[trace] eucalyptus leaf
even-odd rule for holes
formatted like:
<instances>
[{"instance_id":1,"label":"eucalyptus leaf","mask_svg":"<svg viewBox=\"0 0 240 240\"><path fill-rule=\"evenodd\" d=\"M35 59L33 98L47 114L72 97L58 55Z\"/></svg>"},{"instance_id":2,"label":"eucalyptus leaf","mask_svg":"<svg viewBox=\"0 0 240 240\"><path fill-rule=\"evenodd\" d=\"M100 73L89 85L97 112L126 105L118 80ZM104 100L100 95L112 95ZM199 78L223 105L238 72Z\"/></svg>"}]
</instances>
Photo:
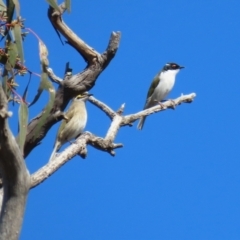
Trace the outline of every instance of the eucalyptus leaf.
<instances>
[{"instance_id":1,"label":"eucalyptus leaf","mask_svg":"<svg viewBox=\"0 0 240 240\"><path fill-rule=\"evenodd\" d=\"M45 107L42 115L35 130L34 136L38 136L39 132L41 128L45 123L47 118L48 117L53 106L53 105L55 98L55 91L49 91L49 99L48 103Z\"/></svg>"},{"instance_id":2,"label":"eucalyptus leaf","mask_svg":"<svg viewBox=\"0 0 240 240\"><path fill-rule=\"evenodd\" d=\"M49 66L49 61L47 57L48 57L48 51L46 45L41 41L39 41L39 50L40 60L42 64L45 67Z\"/></svg>"},{"instance_id":3,"label":"eucalyptus leaf","mask_svg":"<svg viewBox=\"0 0 240 240\"><path fill-rule=\"evenodd\" d=\"M71 0L65 0L65 6L69 14L71 11Z\"/></svg>"},{"instance_id":4,"label":"eucalyptus leaf","mask_svg":"<svg viewBox=\"0 0 240 240\"><path fill-rule=\"evenodd\" d=\"M54 0L46 0L49 4L51 7L60 12L61 12L56 1Z\"/></svg>"},{"instance_id":5,"label":"eucalyptus leaf","mask_svg":"<svg viewBox=\"0 0 240 240\"><path fill-rule=\"evenodd\" d=\"M28 107L26 103L22 101L21 100L19 108L19 112L18 116L19 118L19 133L16 139L19 145L19 147L23 154L23 151L26 138L27 131L28 119Z\"/></svg>"},{"instance_id":6,"label":"eucalyptus leaf","mask_svg":"<svg viewBox=\"0 0 240 240\"><path fill-rule=\"evenodd\" d=\"M15 7L14 1L13 3L13 0L8 0L6 1L7 5L7 22L5 23L10 24L12 21ZM10 28L5 27L7 28L5 28L4 36L6 36L8 33ZM1 41L3 38L2 36L2 38Z\"/></svg>"},{"instance_id":7,"label":"eucalyptus leaf","mask_svg":"<svg viewBox=\"0 0 240 240\"><path fill-rule=\"evenodd\" d=\"M28 89L31 79L31 73L29 79L29 80L27 85L24 91L23 95L22 99L23 97L23 100L26 100L26 96L27 96Z\"/></svg>"},{"instance_id":8,"label":"eucalyptus leaf","mask_svg":"<svg viewBox=\"0 0 240 240\"><path fill-rule=\"evenodd\" d=\"M35 104L40 97L44 89L45 90L46 90L50 92L54 92L55 95L55 90L52 84L53 83L48 80L48 76L47 73L43 70L41 74L41 79L37 94L36 95L34 98L34 99L29 106L29 107ZM44 66L41 67L44 69Z\"/></svg>"},{"instance_id":9,"label":"eucalyptus leaf","mask_svg":"<svg viewBox=\"0 0 240 240\"><path fill-rule=\"evenodd\" d=\"M20 16L20 5L18 0L13 0L14 5L15 5L17 18L18 17Z\"/></svg>"},{"instance_id":10,"label":"eucalyptus leaf","mask_svg":"<svg viewBox=\"0 0 240 240\"><path fill-rule=\"evenodd\" d=\"M22 65L24 63L24 59L23 46L21 32L21 26L18 24L16 24L13 29L13 31L14 35L17 48L19 57L20 57Z\"/></svg>"},{"instance_id":11,"label":"eucalyptus leaf","mask_svg":"<svg viewBox=\"0 0 240 240\"><path fill-rule=\"evenodd\" d=\"M30 103L29 107L30 107L36 103L40 97L44 89L44 85L46 85L45 81L48 81L47 77L48 79L48 77L46 73L42 73L41 75L41 79L39 87L37 93L34 98L32 102Z\"/></svg>"},{"instance_id":12,"label":"eucalyptus leaf","mask_svg":"<svg viewBox=\"0 0 240 240\"><path fill-rule=\"evenodd\" d=\"M8 56L8 61L12 67L14 67L16 63L16 60L18 55L18 51L17 47L15 43L10 42L8 45L8 52L9 58Z\"/></svg>"}]
</instances>

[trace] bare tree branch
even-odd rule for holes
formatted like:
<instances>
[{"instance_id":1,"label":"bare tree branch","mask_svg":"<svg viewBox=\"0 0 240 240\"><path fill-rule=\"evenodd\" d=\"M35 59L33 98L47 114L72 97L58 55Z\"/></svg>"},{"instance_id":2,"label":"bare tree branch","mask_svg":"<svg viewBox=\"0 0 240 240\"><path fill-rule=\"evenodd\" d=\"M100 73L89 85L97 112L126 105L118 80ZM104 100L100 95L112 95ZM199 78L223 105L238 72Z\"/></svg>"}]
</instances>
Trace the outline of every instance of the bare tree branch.
<instances>
[{"instance_id":1,"label":"bare tree branch","mask_svg":"<svg viewBox=\"0 0 240 240\"><path fill-rule=\"evenodd\" d=\"M85 132L78 137L75 142L68 147L51 161L36 172L30 176L25 164L24 158L40 143L50 129L55 123L63 118L63 112L69 101L78 94L88 91L94 86L98 77L104 70L115 56L119 46L121 34L120 32L112 32L107 46L105 51L100 54L80 38L66 25L62 19L62 15L66 9L64 1L59 7L58 11L49 6L48 15L49 19L57 32L62 34L66 38L66 42L76 50L87 63L85 69L73 75L68 63L66 65L65 75L62 79L56 76L51 68L44 69L52 81L58 84L58 87L52 108L48 117L44 116L44 110L31 120L27 128L27 132L23 154L17 143L8 126L8 118L12 113L7 111L7 101L1 83L0 86L0 188L3 187L0 191L0 201L2 199L0 218L0 240L14 240L18 239L22 223L27 196L30 188L34 188L45 180L76 155L80 155L84 159L87 155L87 145L115 156L115 149L123 147L123 143L114 143L119 130L123 126L130 125L138 119L151 114L174 107L184 102L192 102L196 94L185 95L173 100L167 101L161 105L140 112L125 116L122 115L124 111L125 104L122 104L118 111L114 111L107 105L93 97L90 97L90 102L102 110L111 120L110 126L104 138L96 136L89 132ZM45 124L38 124L43 122Z\"/></svg>"},{"instance_id":2,"label":"bare tree branch","mask_svg":"<svg viewBox=\"0 0 240 240\"><path fill-rule=\"evenodd\" d=\"M104 112L105 112L108 117L112 120L116 114L111 108L102 102L98 100L92 96L87 99L94 105L100 109Z\"/></svg>"},{"instance_id":3,"label":"bare tree branch","mask_svg":"<svg viewBox=\"0 0 240 240\"><path fill-rule=\"evenodd\" d=\"M26 200L30 185L30 177L28 172L21 152L16 142L14 137L9 128L7 118L12 114L7 111L7 101L3 89L0 83L0 167L1 175L3 179L3 199L0 218L0 239L3 240L7 239L9 240L18 239L19 233L20 232L25 208Z\"/></svg>"},{"instance_id":4,"label":"bare tree branch","mask_svg":"<svg viewBox=\"0 0 240 240\"><path fill-rule=\"evenodd\" d=\"M56 84L61 84L63 80L55 75L53 72L54 71L50 68L47 68L46 70L50 79L54 82L58 83Z\"/></svg>"},{"instance_id":5,"label":"bare tree branch","mask_svg":"<svg viewBox=\"0 0 240 240\"><path fill-rule=\"evenodd\" d=\"M31 188L35 187L44 181L61 167L75 156L78 155L85 157L87 153L87 149L86 148L87 144L89 144L94 147L100 150L108 152L111 154L113 149L122 147L122 144L113 144L106 140L102 138L96 136L88 132L81 134L79 138L77 138L75 142L73 143L67 148L57 156L53 159L55 160L48 163L43 167L33 174L32 173L31 180Z\"/></svg>"},{"instance_id":6,"label":"bare tree branch","mask_svg":"<svg viewBox=\"0 0 240 240\"><path fill-rule=\"evenodd\" d=\"M39 129L38 127L40 122L42 118L43 112L39 113L36 117L31 120L28 126L26 140L24 148L24 157L28 156L28 155L40 142L46 135L53 125L61 119L61 112L63 112L69 101L78 94L88 91L94 86L96 81L98 77L101 73L108 65L115 55L117 51L119 45L121 33L119 32L112 32L106 51L102 54L100 54L91 47L86 44L74 33L70 30L66 24L62 21L61 14L50 7L48 11L48 15L50 20L53 25L67 40L83 57L88 63L86 68L81 72L75 75L70 76L66 75L63 81L54 74L52 69L48 69L48 73L51 80L57 82L59 85L58 91L57 89L55 100L49 116L45 121L44 125ZM63 11L65 8L65 4L61 4L60 6ZM36 135L36 129L38 130Z\"/></svg>"},{"instance_id":7,"label":"bare tree branch","mask_svg":"<svg viewBox=\"0 0 240 240\"><path fill-rule=\"evenodd\" d=\"M79 52L86 62L90 63L90 64L97 59L100 58L100 54L88 45L73 32L64 22L61 17L62 13L66 10L64 1L60 6L62 10L62 12L61 13L55 10L51 7L49 7L48 14L48 16L53 26L67 39L67 43L68 43Z\"/></svg>"},{"instance_id":8,"label":"bare tree branch","mask_svg":"<svg viewBox=\"0 0 240 240\"><path fill-rule=\"evenodd\" d=\"M194 99L196 96L195 92L190 94L186 95L183 95L173 100L169 100L162 103L162 105L157 105L153 107L139 112L135 114L131 114L124 117L121 124L123 125L121 126L128 125L134 122L138 119L144 116L147 116L154 113L161 111L163 111L169 108L174 108L182 103L191 103ZM162 106L163 106L165 107L162 108Z\"/></svg>"},{"instance_id":9,"label":"bare tree branch","mask_svg":"<svg viewBox=\"0 0 240 240\"><path fill-rule=\"evenodd\" d=\"M147 116L156 112L162 111L176 106L182 103L191 103L196 96L196 94L194 93L187 95L183 95L178 98L174 100L169 100L159 105L134 114L132 114L125 116L121 116L124 109L124 103L121 107L119 113L112 110L105 104L96 99L97 98L90 97L90 101L99 108L112 118L112 122L106 134L105 138L98 137L88 132L84 133L77 138L75 142L68 147L50 162L36 172L31 176L31 188L35 187L44 181L62 166L72 158L77 155L79 155L84 158L86 157L87 153L87 146L88 144L94 147L99 150L107 152L113 156L115 155L114 149L119 148L124 146L120 143L113 143L119 130L121 126L129 125L138 119L144 116Z\"/></svg>"}]
</instances>

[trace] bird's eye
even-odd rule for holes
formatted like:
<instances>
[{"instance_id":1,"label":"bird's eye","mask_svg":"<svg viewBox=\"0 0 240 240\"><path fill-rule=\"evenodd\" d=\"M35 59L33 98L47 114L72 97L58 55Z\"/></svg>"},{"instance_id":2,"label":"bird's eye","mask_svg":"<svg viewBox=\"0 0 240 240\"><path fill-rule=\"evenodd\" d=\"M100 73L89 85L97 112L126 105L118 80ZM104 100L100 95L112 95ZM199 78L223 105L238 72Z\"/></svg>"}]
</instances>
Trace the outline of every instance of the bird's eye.
<instances>
[{"instance_id":1,"label":"bird's eye","mask_svg":"<svg viewBox=\"0 0 240 240\"><path fill-rule=\"evenodd\" d=\"M174 64L172 64L172 68L175 69L177 66Z\"/></svg>"},{"instance_id":2,"label":"bird's eye","mask_svg":"<svg viewBox=\"0 0 240 240\"><path fill-rule=\"evenodd\" d=\"M165 71L169 69L169 65L165 65L164 68Z\"/></svg>"}]
</instances>

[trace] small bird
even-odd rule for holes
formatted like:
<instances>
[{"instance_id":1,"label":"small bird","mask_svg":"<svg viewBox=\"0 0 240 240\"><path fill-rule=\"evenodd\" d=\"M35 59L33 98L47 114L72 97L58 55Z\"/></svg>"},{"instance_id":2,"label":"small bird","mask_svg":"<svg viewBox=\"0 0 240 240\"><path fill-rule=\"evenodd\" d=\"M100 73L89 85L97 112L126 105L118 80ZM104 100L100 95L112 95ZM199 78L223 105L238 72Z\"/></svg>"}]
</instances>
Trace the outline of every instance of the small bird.
<instances>
[{"instance_id":1,"label":"small bird","mask_svg":"<svg viewBox=\"0 0 240 240\"><path fill-rule=\"evenodd\" d=\"M52 161L56 153L64 143L71 141L71 140L76 138L80 133L82 133L86 125L87 121L87 114L85 102L92 94L86 92L82 94L77 96L76 96L68 110L64 115L64 118L59 128L55 142L54 148L49 161Z\"/></svg>"},{"instance_id":2,"label":"small bird","mask_svg":"<svg viewBox=\"0 0 240 240\"><path fill-rule=\"evenodd\" d=\"M163 68L154 78L149 89L147 96L146 102L143 109L147 109L152 107L158 103L160 103L169 93L172 89L175 83L175 80L176 76L180 69L185 68L182 66L177 65L179 64L173 63L167 63ZM137 128L140 130L142 129L145 121L146 117L142 117L139 121Z\"/></svg>"}]
</instances>

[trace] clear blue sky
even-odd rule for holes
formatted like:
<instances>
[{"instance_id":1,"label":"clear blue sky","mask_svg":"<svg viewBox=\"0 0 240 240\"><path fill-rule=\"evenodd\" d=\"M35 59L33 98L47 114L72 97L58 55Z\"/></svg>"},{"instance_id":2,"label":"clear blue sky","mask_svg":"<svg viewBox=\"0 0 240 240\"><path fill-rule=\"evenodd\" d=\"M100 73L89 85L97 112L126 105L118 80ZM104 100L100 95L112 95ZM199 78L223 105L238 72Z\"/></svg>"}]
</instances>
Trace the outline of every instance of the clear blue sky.
<instances>
[{"instance_id":1,"label":"clear blue sky","mask_svg":"<svg viewBox=\"0 0 240 240\"><path fill-rule=\"evenodd\" d=\"M25 240L80 239L114 240L203 239L240 239L240 149L239 104L240 82L239 78L240 32L240 1L195 1L121 0L91 0L74 0L72 4L72 13L64 15L64 20L83 40L100 52L105 51L111 31L122 31L122 37L119 49L112 62L99 78L91 93L114 109L118 109L122 103L126 103L125 115L142 110L150 81L166 62L172 61L187 67L178 74L176 85L168 98L175 98L183 94L195 92L197 96L194 103L181 105L175 111L171 110L149 116L142 131L137 131L136 124L132 127L121 128L116 141L124 143L124 148L118 150L115 158L89 147L86 161L77 157L68 163L41 185L31 191L28 200L21 237ZM57 75L63 76L66 61L70 61L75 73L81 71L85 66L83 59L68 45L62 46L46 16L48 4L43 1L21 1L21 14L26 20L26 25L37 33L48 47L50 64ZM51 152L58 126L54 126L40 146L34 150L25 162L32 173L47 162ZM88 103L89 120L86 129L100 136L105 135L110 123L109 119L98 109ZM37 40L30 34L25 41L25 54L26 64L32 71L40 72ZM43 107L47 100L47 93L31 110L31 118ZM39 78L33 77L30 88L29 101L33 99L39 83ZM25 86L28 78L17 79L21 86ZM11 120L12 128L17 129L16 123Z\"/></svg>"}]
</instances>

